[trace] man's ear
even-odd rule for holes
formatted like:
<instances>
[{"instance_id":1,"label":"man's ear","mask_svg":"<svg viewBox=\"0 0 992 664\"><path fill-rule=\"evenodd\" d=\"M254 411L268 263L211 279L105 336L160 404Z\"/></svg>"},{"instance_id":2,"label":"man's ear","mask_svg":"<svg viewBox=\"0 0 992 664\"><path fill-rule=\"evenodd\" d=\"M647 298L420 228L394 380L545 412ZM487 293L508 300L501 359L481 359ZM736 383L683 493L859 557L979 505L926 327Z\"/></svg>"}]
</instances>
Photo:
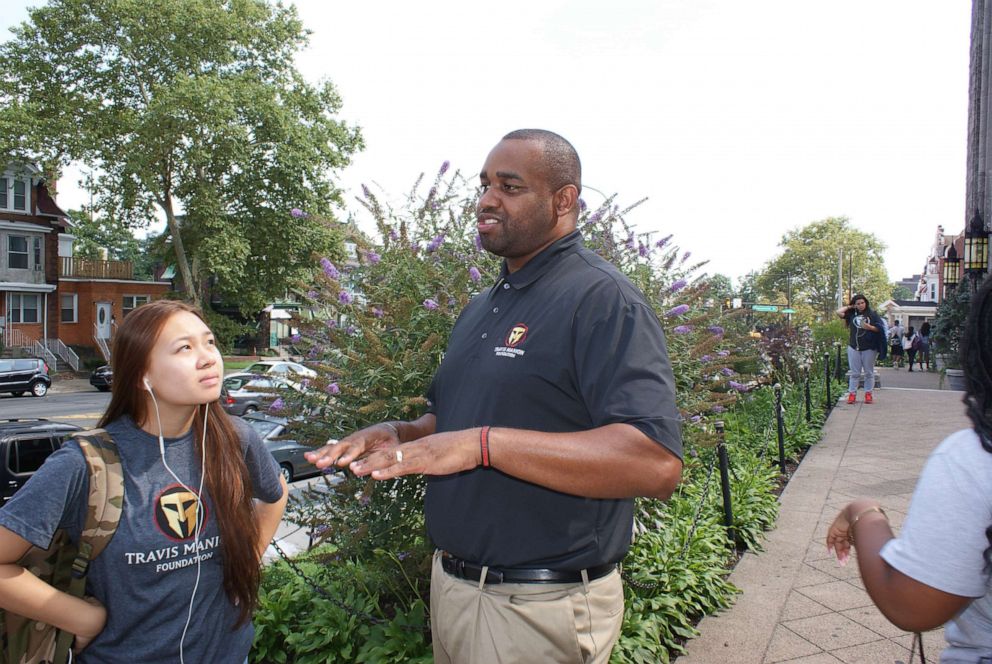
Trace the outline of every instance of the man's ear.
<instances>
[{"instance_id":1,"label":"man's ear","mask_svg":"<svg viewBox=\"0 0 992 664\"><path fill-rule=\"evenodd\" d=\"M553 196L554 205L556 214L560 217L572 214L578 217L578 189L571 183L560 188Z\"/></svg>"}]
</instances>

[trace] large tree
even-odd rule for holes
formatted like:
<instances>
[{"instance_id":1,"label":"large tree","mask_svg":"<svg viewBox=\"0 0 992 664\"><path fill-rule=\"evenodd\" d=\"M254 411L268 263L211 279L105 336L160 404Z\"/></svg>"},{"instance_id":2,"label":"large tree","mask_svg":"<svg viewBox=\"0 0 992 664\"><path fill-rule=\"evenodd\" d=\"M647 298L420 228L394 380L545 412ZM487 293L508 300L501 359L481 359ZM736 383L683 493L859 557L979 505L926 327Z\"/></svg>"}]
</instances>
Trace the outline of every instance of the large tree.
<instances>
[{"instance_id":1,"label":"large tree","mask_svg":"<svg viewBox=\"0 0 992 664\"><path fill-rule=\"evenodd\" d=\"M843 293L846 298L850 292L865 294L875 307L888 299L891 289L884 263L884 244L872 234L856 230L845 217L830 217L787 232L781 240L782 253L767 264L758 277L756 285L763 296L784 301L791 293L791 301L796 304L808 304L814 316L821 319L829 318L837 308L838 278L838 250L843 254Z\"/></svg>"},{"instance_id":2,"label":"large tree","mask_svg":"<svg viewBox=\"0 0 992 664\"><path fill-rule=\"evenodd\" d=\"M109 216L131 225L143 225L158 214L166 220L179 273L195 303L208 276L222 295L249 311L284 293L289 285L312 274L314 253L333 252L337 235L317 218L328 217L340 193L328 178L331 170L343 167L362 145L359 131L335 118L342 102L331 83L308 84L296 70L293 59L309 38L294 9L257 0L56 0L30 12L30 20L14 29L14 38L0 45L0 157L26 157L56 169L78 159L96 168L96 206ZM290 216L293 207L309 214Z\"/></svg>"}]
</instances>

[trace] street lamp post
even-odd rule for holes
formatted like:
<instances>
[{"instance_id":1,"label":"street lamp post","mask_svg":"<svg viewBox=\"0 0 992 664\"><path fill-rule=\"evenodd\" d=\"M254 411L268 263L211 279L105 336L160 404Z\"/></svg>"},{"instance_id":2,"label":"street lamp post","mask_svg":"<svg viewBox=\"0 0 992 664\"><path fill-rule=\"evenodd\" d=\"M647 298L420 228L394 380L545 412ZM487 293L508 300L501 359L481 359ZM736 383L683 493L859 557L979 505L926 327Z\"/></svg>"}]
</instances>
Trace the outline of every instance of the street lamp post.
<instances>
[{"instance_id":1,"label":"street lamp post","mask_svg":"<svg viewBox=\"0 0 992 664\"><path fill-rule=\"evenodd\" d=\"M976 211L965 231L964 246L964 271L972 280L972 291L977 290L977 285L987 272L988 266L988 247L989 239L980 212Z\"/></svg>"},{"instance_id":2,"label":"street lamp post","mask_svg":"<svg viewBox=\"0 0 992 664\"><path fill-rule=\"evenodd\" d=\"M945 290L945 298L949 291L954 289L959 284L959 275L960 261L953 243L948 250L943 263L943 282Z\"/></svg>"}]
</instances>

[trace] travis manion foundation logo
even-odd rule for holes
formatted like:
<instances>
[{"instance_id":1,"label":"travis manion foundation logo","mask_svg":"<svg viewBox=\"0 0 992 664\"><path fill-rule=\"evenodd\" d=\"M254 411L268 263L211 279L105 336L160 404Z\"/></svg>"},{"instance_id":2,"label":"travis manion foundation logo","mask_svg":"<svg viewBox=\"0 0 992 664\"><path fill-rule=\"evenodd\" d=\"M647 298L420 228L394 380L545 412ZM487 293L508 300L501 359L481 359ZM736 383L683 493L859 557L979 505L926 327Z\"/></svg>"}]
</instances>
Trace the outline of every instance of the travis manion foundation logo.
<instances>
[{"instance_id":1,"label":"travis manion foundation logo","mask_svg":"<svg viewBox=\"0 0 992 664\"><path fill-rule=\"evenodd\" d=\"M498 346L494 348L494 355L501 357L508 357L510 358L523 356L527 351L516 347L524 341L527 337L529 329L527 325L523 323L517 323L511 328L506 337L503 346Z\"/></svg>"},{"instance_id":2,"label":"travis manion foundation logo","mask_svg":"<svg viewBox=\"0 0 992 664\"><path fill-rule=\"evenodd\" d=\"M161 492L155 503L155 518L157 526L169 538L175 540L187 540L193 537L201 504L198 496L181 485L172 485ZM200 528L205 528L208 514L204 506L203 523Z\"/></svg>"}]
</instances>

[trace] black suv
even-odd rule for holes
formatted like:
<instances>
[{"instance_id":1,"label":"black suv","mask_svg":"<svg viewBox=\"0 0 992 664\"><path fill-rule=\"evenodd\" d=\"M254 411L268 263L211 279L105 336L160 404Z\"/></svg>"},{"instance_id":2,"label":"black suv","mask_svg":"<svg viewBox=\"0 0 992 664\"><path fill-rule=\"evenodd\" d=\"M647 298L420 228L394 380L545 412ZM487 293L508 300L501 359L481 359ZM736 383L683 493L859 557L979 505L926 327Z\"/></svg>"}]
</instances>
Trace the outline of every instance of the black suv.
<instances>
[{"instance_id":1,"label":"black suv","mask_svg":"<svg viewBox=\"0 0 992 664\"><path fill-rule=\"evenodd\" d=\"M0 504L5 503L33 474L44 462L71 434L82 429L76 425L40 419L21 418L23 419L0 419Z\"/></svg>"},{"instance_id":2,"label":"black suv","mask_svg":"<svg viewBox=\"0 0 992 664\"><path fill-rule=\"evenodd\" d=\"M46 395L51 384L48 366L44 360L35 358L17 358L13 359L0 359L0 392L6 392L11 393L15 396L20 396L26 392L31 392L34 396L42 397Z\"/></svg>"}]
</instances>

